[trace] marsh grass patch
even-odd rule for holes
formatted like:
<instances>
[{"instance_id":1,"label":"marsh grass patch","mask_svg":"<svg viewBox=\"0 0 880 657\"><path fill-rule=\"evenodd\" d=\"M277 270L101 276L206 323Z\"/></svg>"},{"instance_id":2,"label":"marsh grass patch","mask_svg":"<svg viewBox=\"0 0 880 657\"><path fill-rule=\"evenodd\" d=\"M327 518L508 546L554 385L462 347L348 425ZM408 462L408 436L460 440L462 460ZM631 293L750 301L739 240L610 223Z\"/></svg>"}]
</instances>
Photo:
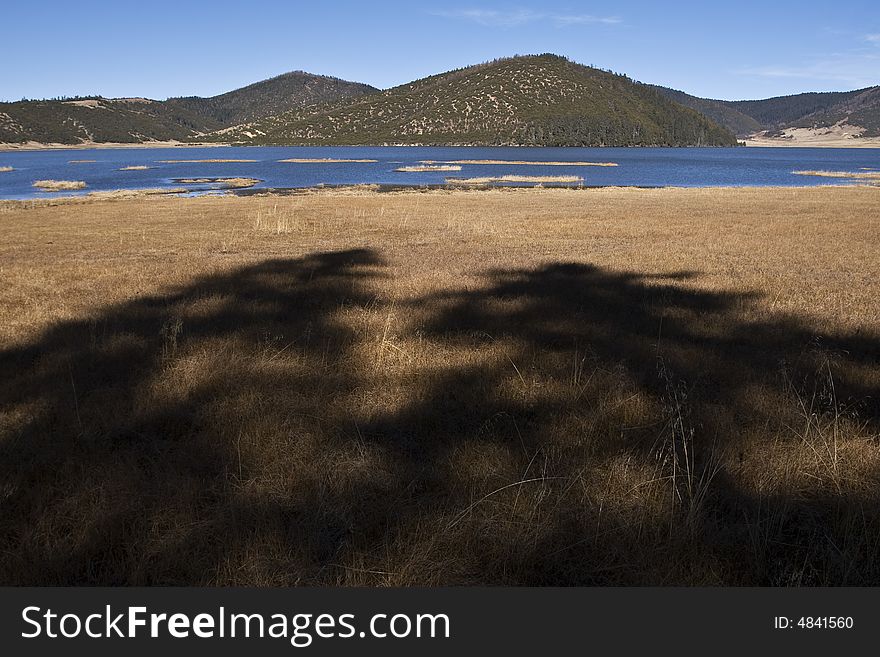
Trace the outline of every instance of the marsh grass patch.
<instances>
[{"instance_id":1,"label":"marsh grass patch","mask_svg":"<svg viewBox=\"0 0 880 657\"><path fill-rule=\"evenodd\" d=\"M156 162L169 164L190 163L254 163L260 161L253 159L221 159L217 158L215 159L195 159L185 160L181 159L165 160L159 160Z\"/></svg>"},{"instance_id":2,"label":"marsh grass patch","mask_svg":"<svg viewBox=\"0 0 880 657\"><path fill-rule=\"evenodd\" d=\"M224 189L236 189L252 187L263 181L259 179L239 177L196 177L192 178L175 178L171 180L178 184L188 185L211 184L216 184L220 186Z\"/></svg>"},{"instance_id":3,"label":"marsh grass patch","mask_svg":"<svg viewBox=\"0 0 880 657\"><path fill-rule=\"evenodd\" d=\"M438 165L422 164L424 165L408 166L403 166L395 169L396 172L427 172L460 171L463 166L448 164L436 164Z\"/></svg>"},{"instance_id":4,"label":"marsh grass patch","mask_svg":"<svg viewBox=\"0 0 880 657\"><path fill-rule=\"evenodd\" d=\"M537 184L552 183L582 183L585 178L578 176L527 176L510 174L512 175L508 175L466 178L447 178L446 182L451 184L472 185L480 185L496 183L533 183Z\"/></svg>"},{"instance_id":5,"label":"marsh grass patch","mask_svg":"<svg viewBox=\"0 0 880 657\"><path fill-rule=\"evenodd\" d=\"M541 161L513 160L474 159L470 160L453 160L440 162L446 164L473 165L519 165L542 166L582 166L605 167L613 167L620 166L616 163L610 162L569 161ZM428 164L433 164L435 161L426 160L421 163Z\"/></svg>"},{"instance_id":6,"label":"marsh grass patch","mask_svg":"<svg viewBox=\"0 0 880 657\"><path fill-rule=\"evenodd\" d=\"M375 159L355 159L333 158L290 158L277 161L281 163L317 164L328 163L375 163L379 161Z\"/></svg>"},{"instance_id":7,"label":"marsh grass patch","mask_svg":"<svg viewBox=\"0 0 880 657\"><path fill-rule=\"evenodd\" d=\"M876 171L863 168L862 170L855 172L838 171L816 170L800 170L791 172L796 175L822 177L844 179L857 179L880 180L880 171Z\"/></svg>"},{"instance_id":8,"label":"marsh grass patch","mask_svg":"<svg viewBox=\"0 0 880 657\"><path fill-rule=\"evenodd\" d=\"M53 192L58 191L68 191L84 189L87 185L85 181L48 180L36 180L31 185L44 191L49 191Z\"/></svg>"}]
</instances>

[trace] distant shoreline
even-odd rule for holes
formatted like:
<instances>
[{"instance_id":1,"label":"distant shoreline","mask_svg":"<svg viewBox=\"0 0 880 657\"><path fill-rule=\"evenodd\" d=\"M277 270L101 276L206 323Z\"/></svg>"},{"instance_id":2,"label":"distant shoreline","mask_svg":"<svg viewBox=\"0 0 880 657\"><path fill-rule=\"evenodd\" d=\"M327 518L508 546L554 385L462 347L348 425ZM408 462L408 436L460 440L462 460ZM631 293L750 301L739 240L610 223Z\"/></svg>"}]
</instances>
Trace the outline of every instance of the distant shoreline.
<instances>
[{"instance_id":1,"label":"distant shoreline","mask_svg":"<svg viewBox=\"0 0 880 657\"><path fill-rule=\"evenodd\" d=\"M783 130L781 136L766 136L766 132L754 134L743 140L747 147L781 147L804 148L850 148L854 149L875 148L880 148L880 137L865 137L861 136L864 131L861 127L839 124L830 127L816 128L787 128Z\"/></svg>"},{"instance_id":2,"label":"distant shoreline","mask_svg":"<svg viewBox=\"0 0 880 657\"><path fill-rule=\"evenodd\" d=\"M665 191L671 193L680 192L696 194L702 192L707 193L743 191L766 192L855 189L878 188L874 185L864 183L850 184L836 184L781 186L724 186L690 187L670 185L476 185L467 187L441 184L419 186L396 184L348 184L285 188L229 188L210 193L193 194L190 190L178 188L157 188L102 190L73 195L44 196L22 199L0 199L0 208L9 208L23 205L33 207L105 202L103 201L132 201L148 199L179 199L183 201L211 198L266 198L309 197L319 195L328 197L424 195L453 196L510 193L574 192L583 193L650 192Z\"/></svg>"},{"instance_id":3,"label":"distant shoreline","mask_svg":"<svg viewBox=\"0 0 880 657\"><path fill-rule=\"evenodd\" d=\"M230 146L225 143L189 143L170 140L168 141L138 142L131 143L101 142L73 144L26 142L20 144L12 143L0 143L0 152L33 151L76 150L109 149L159 148L196 147L204 148Z\"/></svg>"},{"instance_id":4,"label":"distant shoreline","mask_svg":"<svg viewBox=\"0 0 880 657\"><path fill-rule=\"evenodd\" d=\"M856 140L851 140L836 142L831 142L815 143L800 141L791 141L783 139L772 138L745 139L746 148L810 148L833 149L880 149L880 138L866 138L856 143Z\"/></svg>"},{"instance_id":5,"label":"distant shoreline","mask_svg":"<svg viewBox=\"0 0 880 657\"><path fill-rule=\"evenodd\" d=\"M201 148L228 147L253 148L269 147L276 148L382 148L386 147L417 148L598 148L629 148L633 149L650 148L708 148L717 149L742 148L742 145L716 146L678 146L656 145L612 146L550 146L517 144L491 145L472 143L455 143L441 144L419 143L345 144L235 144L223 142L204 142L192 143L169 140L169 141L138 142L134 143L101 142L74 144L27 142L20 144L0 143L0 152L35 151L76 150L143 148L188 148L197 147Z\"/></svg>"},{"instance_id":6,"label":"distant shoreline","mask_svg":"<svg viewBox=\"0 0 880 657\"><path fill-rule=\"evenodd\" d=\"M28 142L22 144L0 143L0 152L28 152L74 150L136 149L163 148L214 148L229 147L254 148L268 147L287 148L369 148L392 147L423 148L626 148L630 149L653 148L673 148L677 149L698 148L726 149L733 148L819 148L880 149L880 138L868 138L815 141L781 138L752 137L741 140L746 146L581 146L557 147L516 145L490 146L475 144L405 144L401 143L389 144L337 144L327 145L305 144L262 144L198 143L167 141L127 143L108 142L77 144L67 144Z\"/></svg>"},{"instance_id":7,"label":"distant shoreline","mask_svg":"<svg viewBox=\"0 0 880 657\"><path fill-rule=\"evenodd\" d=\"M853 138L836 135L792 134L788 137L775 137L753 136L742 138L737 146L590 146L569 146L557 147L530 145L492 145L457 143L449 144L423 144L401 143L366 144L235 144L223 142L182 142L173 140L129 143L109 142L95 142L72 144L29 142L19 143L0 143L0 152L27 152L73 150L138 149L161 148L220 148L225 147L258 148L270 147L279 148L379 148L390 147L423 148L622 148L632 149L653 148L673 148L677 149L698 148L724 149L737 148L836 148L859 149L880 149L880 137L865 137ZM805 133L814 131L795 131L790 133L800 132Z\"/></svg>"}]
</instances>

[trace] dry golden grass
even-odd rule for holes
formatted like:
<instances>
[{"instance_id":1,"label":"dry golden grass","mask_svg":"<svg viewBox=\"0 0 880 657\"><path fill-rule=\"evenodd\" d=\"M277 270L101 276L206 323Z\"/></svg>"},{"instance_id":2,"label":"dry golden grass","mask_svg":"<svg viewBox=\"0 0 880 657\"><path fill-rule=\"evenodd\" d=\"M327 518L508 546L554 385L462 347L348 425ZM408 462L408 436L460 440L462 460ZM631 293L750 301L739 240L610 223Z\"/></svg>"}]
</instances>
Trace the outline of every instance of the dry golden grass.
<instances>
[{"instance_id":1,"label":"dry golden grass","mask_svg":"<svg viewBox=\"0 0 880 657\"><path fill-rule=\"evenodd\" d=\"M126 166L119 169L121 171L125 171L148 170L156 167L154 167L143 165L132 165L130 166Z\"/></svg>"},{"instance_id":2,"label":"dry golden grass","mask_svg":"<svg viewBox=\"0 0 880 657\"><path fill-rule=\"evenodd\" d=\"M258 162L258 160L252 159L195 159L183 160L178 159L174 160L159 160L158 163L169 163L173 164L180 163L251 163Z\"/></svg>"},{"instance_id":3,"label":"dry golden grass","mask_svg":"<svg viewBox=\"0 0 880 657\"><path fill-rule=\"evenodd\" d=\"M504 190L341 194L334 190L297 196L0 202L0 492L0 582L7 584L229 584L296 585L527 584L865 584L880 581L880 406L879 189L826 189Z\"/></svg>"},{"instance_id":4,"label":"dry golden grass","mask_svg":"<svg viewBox=\"0 0 880 657\"><path fill-rule=\"evenodd\" d=\"M329 158L291 158L287 159L278 160L282 163L373 163L378 162L378 160L372 159L351 159Z\"/></svg>"},{"instance_id":5,"label":"dry golden grass","mask_svg":"<svg viewBox=\"0 0 880 657\"><path fill-rule=\"evenodd\" d=\"M39 180L32 183L32 186L39 188L45 191L66 191L83 189L88 185L83 181L44 180Z\"/></svg>"},{"instance_id":6,"label":"dry golden grass","mask_svg":"<svg viewBox=\"0 0 880 657\"><path fill-rule=\"evenodd\" d=\"M463 168L459 165L451 165L447 164L441 165L434 165L427 164L423 165L405 166L396 168L395 171L400 172L420 172L443 171L459 171Z\"/></svg>"},{"instance_id":7,"label":"dry golden grass","mask_svg":"<svg viewBox=\"0 0 880 657\"><path fill-rule=\"evenodd\" d=\"M542 166L586 166L609 167L617 167L618 163L608 162L565 161L529 161L507 160L480 160L477 159L473 160L456 160L444 162L450 164L475 165L519 165ZM429 164L435 161L423 161L423 163Z\"/></svg>"},{"instance_id":8,"label":"dry golden grass","mask_svg":"<svg viewBox=\"0 0 880 657\"><path fill-rule=\"evenodd\" d=\"M860 172L830 171L813 170L795 171L791 172L796 175L813 176L835 178L858 179L880 179L880 172L871 171L864 169Z\"/></svg>"},{"instance_id":9,"label":"dry golden grass","mask_svg":"<svg viewBox=\"0 0 880 657\"><path fill-rule=\"evenodd\" d=\"M502 175L500 176L464 178L447 178L446 182L453 184L472 185L479 185L503 182L504 183L535 183L539 184L548 183L576 183L583 182L583 178L578 176L533 176L511 175Z\"/></svg>"}]
</instances>

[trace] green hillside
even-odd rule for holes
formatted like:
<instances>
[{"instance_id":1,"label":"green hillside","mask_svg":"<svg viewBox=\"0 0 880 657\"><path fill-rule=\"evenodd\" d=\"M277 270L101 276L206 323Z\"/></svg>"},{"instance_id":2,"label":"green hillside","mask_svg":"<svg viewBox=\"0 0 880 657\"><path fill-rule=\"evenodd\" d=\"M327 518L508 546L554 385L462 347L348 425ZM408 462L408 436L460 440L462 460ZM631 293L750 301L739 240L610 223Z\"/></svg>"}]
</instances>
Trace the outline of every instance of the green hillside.
<instances>
[{"instance_id":1,"label":"green hillside","mask_svg":"<svg viewBox=\"0 0 880 657\"><path fill-rule=\"evenodd\" d=\"M857 126L864 128L862 136L869 137L880 136L880 87L872 87L867 89L847 93L843 99L829 107L818 110L791 122L793 127L825 127L840 123Z\"/></svg>"},{"instance_id":2,"label":"green hillside","mask_svg":"<svg viewBox=\"0 0 880 657\"><path fill-rule=\"evenodd\" d=\"M299 71L294 71L210 98L193 97L173 98L166 101L166 105L189 111L225 126L237 124L279 114L289 110L358 96L379 91L373 87L332 77L315 75Z\"/></svg>"},{"instance_id":3,"label":"green hillside","mask_svg":"<svg viewBox=\"0 0 880 657\"><path fill-rule=\"evenodd\" d=\"M753 118L766 128L782 127L794 124L806 116L819 112L825 111L842 102L860 93L860 91L844 92L806 93L770 98L761 100L721 101L726 105L742 112Z\"/></svg>"},{"instance_id":4,"label":"green hillside","mask_svg":"<svg viewBox=\"0 0 880 657\"><path fill-rule=\"evenodd\" d=\"M78 144L84 142L105 142L136 143L153 140L184 140L199 132L217 129L221 124L180 107L168 106L161 102L144 99L109 99L94 97L68 100L22 101L0 104L0 143L20 143L30 141L45 143Z\"/></svg>"},{"instance_id":5,"label":"green hillside","mask_svg":"<svg viewBox=\"0 0 880 657\"><path fill-rule=\"evenodd\" d=\"M680 91L660 86L653 87L667 97L680 104L699 112L737 135L748 135L764 129L762 125L758 120L739 110L724 101L696 97Z\"/></svg>"},{"instance_id":6,"label":"green hillside","mask_svg":"<svg viewBox=\"0 0 880 657\"><path fill-rule=\"evenodd\" d=\"M386 143L566 146L735 145L735 135L697 112L675 103L651 87L633 82L627 77L573 63L559 56L541 55L504 59L425 78L390 90L316 108L289 112L221 131L213 138L241 143L282 144L381 144Z\"/></svg>"},{"instance_id":7,"label":"green hillside","mask_svg":"<svg viewBox=\"0 0 880 657\"><path fill-rule=\"evenodd\" d=\"M110 99L95 97L54 100L27 100L0 104L0 143L19 143L31 141L43 143L77 144L85 142L137 143L154 140L198 140L201 134L245 121L333 100L342 99L377 91L367 85L295 71L211 98L189 97L158 101L140 98L124 99Z\"/></svg>"},{"instance_id":8,"label":"green hillside","mask_svg":"<svg viewBox=\"0 0 880 657\"><path fill-rule=\"evenodd\" d=\"M683 92L662 87L655 87L658 91L675 101L699 112L738 135L747 135L766 130L771 134L793 127L821 128L843 123L864 128L863 136L880 136L880 86L845 92L804 93L758 100L730 101L706 99L689 95Z\"/></svg>"},{"instance_id":9,"label":"green hillside","mask_svg":"<svg viewBox=\"0 0 880 657\"><path fill-rule=\"evenodd\" d=\"M369 85L295 71L209 98L191 96L158 101L141 98L113 99L90 97L0 103L0 143L31 142L73 144L93 142L208 141L247 144L371 144L589 146L704 145L735 145L735 135L774 134L791 127L823 128L840 123L861 127L862 136L880 136L880 86L845 92L807 93L757 100L729 101L700 98L674 89L638 83L625 76L581 65L558 56L547 54L503 59L428 77L381 92Z\"/></svg>"}]
</instances>

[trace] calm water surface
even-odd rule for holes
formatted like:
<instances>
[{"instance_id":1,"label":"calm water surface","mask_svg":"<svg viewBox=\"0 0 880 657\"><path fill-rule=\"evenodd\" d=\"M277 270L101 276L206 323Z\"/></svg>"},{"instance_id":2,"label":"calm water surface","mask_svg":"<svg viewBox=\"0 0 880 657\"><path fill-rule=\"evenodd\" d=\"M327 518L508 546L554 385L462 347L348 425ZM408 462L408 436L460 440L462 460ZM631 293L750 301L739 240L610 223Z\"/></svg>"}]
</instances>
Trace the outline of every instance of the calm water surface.
<instances>
[{"instance_id":1,"label":"calm water surface","mask_svg":"<svg viewBox=\"0 0 880 657\"><path fill-rule=\"evenodd\" d=\"M255 188L298 188L318 185L377 184L421 186L443 184L447 177L477 177L516 174L530 176L574 175L583 177L585 186L794 186L853 183L849 180L793 175L794 170L858 171L862 169L880 169L880 149L736 148L530 148L434 147L244 147L182 148L149 148L0 152L0 167L13 166L14 171L0 173L0 199L46 198L57 194L37 190L31 183L43 179L84 181L89 186L80 192L61 192L65 195L118 189L183 188L174 178L248 177L262 180ZM528 165L464 165L461 172L396 173L396 167L418 164L422 160L476 160L572 161L615 162L617 167L580 167ZM280 163L288 158L376 159L376 163ZM161 160L195 160L200 159L249 159L257 162L223 163L165 163ZM186 185L194 192L208 191L212 185ZM119 171L125 166L148 166L153 168L137 171ZM71 160L95 160L72 164Z\"/></svg>"}]
</instances>

